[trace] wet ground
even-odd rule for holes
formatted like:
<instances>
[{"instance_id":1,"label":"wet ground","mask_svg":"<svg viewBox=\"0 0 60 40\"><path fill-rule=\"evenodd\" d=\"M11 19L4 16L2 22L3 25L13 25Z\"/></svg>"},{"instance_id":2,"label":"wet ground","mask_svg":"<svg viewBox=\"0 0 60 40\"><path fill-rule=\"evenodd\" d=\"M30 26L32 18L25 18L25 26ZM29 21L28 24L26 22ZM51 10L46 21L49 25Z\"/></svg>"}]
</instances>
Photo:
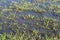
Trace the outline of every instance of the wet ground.
<instances>
[{"instance_id":1,"label":"wet ground","mask_svg":"<svg viewBox=\"0 0 60 40\"><path fill-rule=\"evenodd\" d=\"M14 6L14 4L12 5L13 7L12 10L9 10L10 8L9 7L11 2L13 1L13 2L15 1L19 3L25 2L23 0L6 0L5 2L4 0L1 0L1 2L0 2L0 33L2 33L2 34L6 32L6 33L9 33L12 32L13 34L17 32L17 28L19 30L19 33L20 31L22 32L22 31L28 31L28 32L32 32L33 30L37 30L39 32L39 34L43 33L43 34L52 35L54 34L54 35L57 35L60 32L60 13L59 14L57 14L53 12L54 11L54 9L49 11L48 8L50 6L49 2L52 4L54 4L54 5L60 5L60 2L56 2L54 3L52 1L50 2L50 1L46 1L46 3L41 3L42 5L45 5L47 9L46 8L44 12L37 12L33 10L24 10L20 12L20 11L16 11L17 8ZM43 6L38 6L38 5L35 5L35 6L38 6L38 9L43 9ZM27 2L35 2L31 0L28 1L28 0L26 0ZM5 11L1 11L4 10L6 8L6 10ZM36 4L39 4L39 3L36 3ZM7 10L7 11L6 11Z\"/></svg>"}]
</instances>

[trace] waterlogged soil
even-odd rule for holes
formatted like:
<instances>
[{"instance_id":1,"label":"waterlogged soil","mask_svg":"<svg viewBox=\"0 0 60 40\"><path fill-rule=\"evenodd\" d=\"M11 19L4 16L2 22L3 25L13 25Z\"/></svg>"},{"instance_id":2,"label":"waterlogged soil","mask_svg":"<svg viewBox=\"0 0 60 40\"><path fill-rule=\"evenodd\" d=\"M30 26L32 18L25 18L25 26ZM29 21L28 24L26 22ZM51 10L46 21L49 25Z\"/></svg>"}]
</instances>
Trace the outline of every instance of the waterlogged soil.
<instances>
[{"instance_id":1,"label":"waterlogged soil","mask_svg":"<svg viewBox=\"0 0 60 40\"><path fill-rule=\"evenodd\" d=\"M1 2L0 2L0 33L2 33L2 34L6 32L6 33L9 33L12 32L13 34L17 32L17 30L19 30L19 33L21 31L22 32L22 31L28 31L28 32L32 32L33 30L37 30L39 33L45 33L45 34L50 35L54 34L57 35L60 32L60 14L55 14L52 9L51 11L48 11L48 9L47 8L46 11L41 13L41 12L36 12L34 10L24 10L20 12L19 11L16 11L16 8L13 8L12 11L8 11L9 9L10 4L12 1L15 1L19 3L24 1L23 0L6 0L5 2L4 0L1 0ZM48 1L46 1L46 3L44 3L46 7L49 7L49 3L47 3ZM53 3L54 5L60 5L60 2L57 3ZM7 11L5 10L5 12L2 11L3 9L7 8ZM28 1L28 0L26 0L27 2L35 2L30 0ZM41 9L42 7L40 7ZM48 24L47 22L49 22ZM46 22L47 24L45 24ZM46 25L48 25L47 27ZM3 3L6 2L6 3ZM12 18L10 19L10 18ZM50 24L52 24L50 25ZM50 33L48 34L48 33ZM10 15L10 16L9 15ZM55 23L55 24L54 23ZM53 24L54 24L54 25ZM54 29L55 28L55 29Z\"/></svg>"}]
</instances>

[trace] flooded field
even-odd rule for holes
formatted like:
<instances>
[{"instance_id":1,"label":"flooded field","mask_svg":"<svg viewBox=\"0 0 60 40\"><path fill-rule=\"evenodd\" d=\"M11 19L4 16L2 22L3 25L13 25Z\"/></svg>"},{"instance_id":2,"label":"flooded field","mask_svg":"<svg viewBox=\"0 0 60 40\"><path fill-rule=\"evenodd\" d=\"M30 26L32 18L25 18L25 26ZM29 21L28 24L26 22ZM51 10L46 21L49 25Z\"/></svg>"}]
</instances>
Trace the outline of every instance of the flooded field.
<instances>
[{"instance_id":1,"label":"flooded field","mask_svg":"<svg viewBox=\"0 0 60 40\"><path fill-rule=\"evenodd\" d=\"M0 0L0 40L60 40L60 1L58 0Z\"/></svg>"}]
</instances>

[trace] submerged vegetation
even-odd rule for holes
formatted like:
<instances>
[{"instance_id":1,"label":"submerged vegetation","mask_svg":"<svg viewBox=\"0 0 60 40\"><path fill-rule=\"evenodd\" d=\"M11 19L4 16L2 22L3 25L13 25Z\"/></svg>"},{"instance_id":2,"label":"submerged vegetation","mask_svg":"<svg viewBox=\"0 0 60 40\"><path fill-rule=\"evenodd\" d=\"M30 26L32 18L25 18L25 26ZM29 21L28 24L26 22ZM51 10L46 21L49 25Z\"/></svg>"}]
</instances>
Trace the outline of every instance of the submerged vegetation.
<instances>
[{"instance_id":1,"label":"submerged vegetation","mask_svg":"<svg viewBox=\"0 0 60 40\"><path fill-rule=\"evenodd\" d=\"M0 7L0 40L60 40L60 5L54 3L60 2L59 0L33 0L32 2L28 2L25 0L21 2L19 0L19 2L11 0L13 1L10 2L7 0L3 0L5 1L1 1L0 4L1 2Z\"/></svg>"}]
</instances>

